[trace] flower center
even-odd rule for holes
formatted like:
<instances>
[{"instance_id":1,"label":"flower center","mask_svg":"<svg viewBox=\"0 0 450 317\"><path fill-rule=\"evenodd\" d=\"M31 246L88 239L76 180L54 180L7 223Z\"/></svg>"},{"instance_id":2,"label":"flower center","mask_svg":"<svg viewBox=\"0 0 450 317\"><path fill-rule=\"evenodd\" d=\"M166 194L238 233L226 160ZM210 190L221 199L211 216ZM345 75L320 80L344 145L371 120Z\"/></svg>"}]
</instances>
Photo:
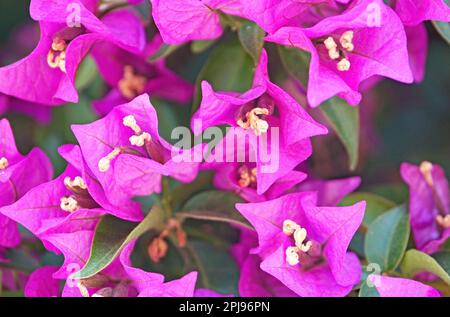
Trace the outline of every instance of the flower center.
<instances>
[{"instance_id":1,"label":"flower center","mask_svg":"<svg viewBox=\"0 0 450 317\"><path fill-rule=\"evenodd\" d=\"M60 208L65 211L72 213L82 208L94 208L99 206L92 198L87 189L87 185L83 178L77 175L73 180L71 177L66 177L64 180L64 184L69 191L71 191L71 194L65 196L60 199Z\"/></svg>"},{"instance_id":2,"label":"flower center","mask_svg":"<svg viewBox=\"0 0 450 317\"><path fill-rule=\"evenodd\" d=\"M0 170L5 170L7 167L8 169L9 163L6 157L1 157L0 160Z\"/></svg>"},{"instance_id":3,"label":"flower center","mask_svg":"<svg viewBox=\"0 0 450 317\"><path fill-rule=\"evenodd\" d=\"M145 132L143 132L137 123L134 116L133 115L129 115L123 118L123 125L130 128L134 131L135 135L130 137L129 140L131 144L136 146L141 147L145 145L145 141L151 141L151 137L149 133Z\"/></svg>"},{"instance_id":4,"label":"flower center","mask_svg":"<svg viewBox=\"0 0 450 317\"><path fill-rule=\"evenodd\" d=\"M354 49L354 44L352 43L354 35L354 31L348 30L341 35L339 39L339 46L336 42L334 38L330 36L326 38L323 42L328 52L329 59L336 60L340 59L336 66L339 71L349 71L351 64L347 57L347 52L352 52Z\"/></svg>"},{"instance_id":5,"label":"flower center","mask_svg":"<svg viewBox=\"0 0 450 317\"><path fill-rule=\"evenodd\" d=\"M152 139L151 135L147 132L142 131L141 127L137 123L135 118L132 114L124 117L122 123L124 126L130 128L135 134L128 139L131 145L139 147L144 147L146 153L149 158L162 164L166 163L166 159L163 152L164 148L162 146L159 141ZM115 159L121 154L125 153L140 156L146 156L134 148L125 146L117 146L119 147L114 147L112 151L104 157L100 159L98 163L98 167L101 172L107 172L111 166L111 162Z\"/></svg>"},{"instance_id":6,"label":"flower center","mask_svg":"<svg viewBox=\"0 0 450 317\"><path fill-rule=\"evenodd\" d=\"M262 118L265 116L270 114L269 109L265 108L256 107L245 113L244 118L237 119L237 124L244 129L251 129L254 131L255 135L259 136L262 134L267 132L269 125L267 121Z\"/></svg>"},{"instance_id":7,"label":"flower center","mask_svg":"<svg viewBox=\"0 0 450 317\"><path fill-rule=\"evenodd\" d=\"M61 198L60 208L63 210L71 213L76 211L80 209L80 206L79 206L77 201L74 197L70 196L66 196Z\"/></svg>"},{"instance_id":8,"label":"flower center","mask_svg":"<svg viewBox=\"0 0 450 317\"><path fill-rule=\"evenodd\" d=\"M55 37L52 44L47 56L47 64L52 68L59 68L62 72L66 73L66 51L67 45L66 41L58 37Z\"/></svg>"},{"instance_id":9,"label":"flower center","mask_svg":"<svg viewBox=\"0 0 450 317\"><path fill-rule=\"evenodd\" d=\"M126 98L130 100L144 92L147 81L146 77L136 74L132 66L127 65L124 68L123 78L118 82L118 87L122 95Z\"/></svg>"},{"instance_id":10,"label":"flower center","mask_svg":"<svg viewBox=\"0 0 450 317\"><path fill-rule=\"evenodd\" d=\"M242 165L238 170L238 177L239 175L238 183L240 187L246 187L255 186L257 181L256 174L257 176L257 171L256 167L251 169L249 169L246 165Z\"/></svg>"},{"instance_id":11,"label":"flower center","mask_svg":"<svg viewBox=\"0 0 450 317\"><path fill-rule=\"evenodd\" d=\"M300 255L307 253L311 249L312 245L312 241L308 241L305 243L307 236L307 232L305 228L303 228L295 222L287 218L283 223L283 233L289 236L293 236L295 243L295 245L287 248L285 253L286 255L286 260L288 264L292 266L296 265L300 263Z\"/></svg>"}]
</instances>

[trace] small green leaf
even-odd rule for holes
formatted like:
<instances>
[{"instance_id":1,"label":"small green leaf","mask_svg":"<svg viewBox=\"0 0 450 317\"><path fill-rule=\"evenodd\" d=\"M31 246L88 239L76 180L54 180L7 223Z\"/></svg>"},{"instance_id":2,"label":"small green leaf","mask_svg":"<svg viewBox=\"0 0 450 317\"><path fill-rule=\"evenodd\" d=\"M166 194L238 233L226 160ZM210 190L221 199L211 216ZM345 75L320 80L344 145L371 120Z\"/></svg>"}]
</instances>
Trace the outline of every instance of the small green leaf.
<instances>
[{"instance_id":1,"label":"small green leaf","mask_svg":"<svg viewBox=\"0 0 450 317\"><path fill-rule=\"evenodd\" d=\"M191 51L192 53L197 54L204 52L217 42L217 40L198 40L200 41L195 41L191 42L191 47L190 45Z\"/></svg>"},{"instance_id":2,"label":"small green leaf","mask_svg":"<svg viewBox=\"0 0 450 317\"><path fill-rule=\"evenodd\" d=\"M152 63L169 56L170 55L181 47L181 45L173 45L163 44L157 52L148 59L148 61Z\"/></svg>"},{"instance_id":3,"label":"small green leaf","mask_svg":"<svg viewBox=\"0 0 450 317\"><path fill-rule=\"evenodd\" d=\"M450 45L450 23L441 21L432 21L433 26L434 26L437 31L447 43L448 44ZM444 0L448 7L449 5L450 7L450 1L448 0Z\"/></svg>"},{"instance_id":4,"label":"small green leaf","mask_svg":"<svg viewBox=\"0 0 450 317\"><path fill-rule=\"evenodd\" d=\"M447 273L448 274L450 274L450 251L439 251L441 252L434 253L432 256Z\"/></svg>"},{"instance_id":5,"label":"small green leaf","mask_svg":"<svg viewBox=\"0 0 450 317\"><path fill-rule=\"evenodd\" d=\"M245 51L237 40L225 42L214 48L199 74L196 80L196 94L195 94L191 112L194 113L199 107L201 99L201 83L204 79L211 84L215 90L224 91L230 91L243 92L247 90L251 87L254 70L254 65L251 57Z\"/></svg>"},{"instance_id":6,"label":"small green leaf","mask_svg":"<svg viewBox=\"0 0 450 317\"><path fill-rule=\"evenodd\" d=\"M75 83L78 91L84 90L87 87L92 83L98 74L98 71L95 62L92 57L91 58L88 54L84 59L77 71Z\"/></svg>"},{"instance_id":7,"label":"small green leaf","mask_svg":"<svg viewBox=\"0 0 450 317\"><path fill-rule=\"evenodd\" d=\"M380 296L375 286L370 287L365 280L361 285L358 296L361 297L380 297Z\"/></svg>"},{"instance_id":8,"label":"small green leaf","mask_svg":"<svg viewBox=\"0 0 450 317\"><path fill-rule=\"evenodd\" d=\"M163 212L161 208L157 207L153 207L149 214L146 216L142 222L138 224L120 219L109 215L104 216L96 229L94 240L91 249L91 254L86 264L79 273L78 277L82 279L88 278L97 274L112 262L120 253L127 244L132 240L137 238L146 232L152 229L158 230L162 229L164 222Z\"/></svg>"},{"instance_id":9,"label":"small green leaf","mask_svg":"<svg viewBox=\"0 0 450 317\"><path fill-rule=\"evenodd\" d=\"M432 21L433 26L434 26L437 31L447 43L448 44L450 45L450 23L446 22L438 21Z\"/></svg>"},{"instance_id":10,"label":"small green leaf","mask_svg":"<svg viewBox=\"0 0 450 317\"><path fill-rule=\"evenodd\" d=\"M435 258L415 249L412 249L407 251L401 263L400 268L403 273L412 278L418 273L425 272L429 272L434 274L442 279L446 283L450 286L449 263L449 252L443 252L440 256L438 253L437 258Z\"/></svg>"},{"instance_id":11,"label":"small green leaf","mask_svg":"<svg viewBox=\"0 0 450 317\"><path fill-rule=\"evenodd\" d=\"M203 241L193 241L188 243L187 249L194 261L195 268L199 273L199 287L212 289L223 294L238 294L237 287L239 280L239 272L235 262L231 257L229 253L226 249L216 247Z\"/></svg>"},{"instance_id":12,"label":"small green leaf","mask_svg":"<svg viewBox=\"0 0 450 317\"><path fill-rule=\"evenodd\" d=\"M238 31L238 36L242 46L247 52L253 58L255 65L258 64L264 43L264 39L265 33L256 23L248 21L249 22L242 23Z\"/></svg>"},{"instance_id":13,"label":"small green leaf","mask_svg":"<svg viewBox=\"0 0 450 317\"><path fill-rule=\"evenodd\" d=\"M215 190L209 190L211 191L206 191L199 194L190 199L184 206L183 211L176 214L178 218L185 219L187 218L192 219L198 219L202 220L224 222L238 224L246 227L250 229L254 229L247 221L235 208L235 204L243 202L241 198L234 194Z\"/></svg>"},{"instance_id":14,"label":"small green leaf","mask_svg":"<svg viewBox=\"0 0 450 317\"><path fill-rule=\"evenodd\" d=\"M397 267L401 260L406 249L410 233L409 220L408 214L405 206L401 205L390 210L377 217L369 226L366 236L364 247L367 259L369 263L375 263L379 265L382 271L392 271Z\"/></svg>"},{"instance_id":15,"label":"small green leaf","mask_svg":"<svg viewBox=\"0 0 450 317\"><path fill-rule=\"evenodd\" d=\"M333 97L325 102L320 107L321 111L329 122L343 144L349 156L349 168L353 171L356 167L358 162L359 150L359 130L360 128L359 107L353 107L343 100L337 97Z\"/></svg>"},{"instance_id":16,"label":"small green leaf","mask_svg":"<svg viewBox=\"0 0 450 317\"><path fill-rule=\"evenodd\" d=\"M293 47L277 46L280 57L283 65L285 69L290 75L299 80L301 84L306 88L308 83L309 69L310 57L310 53Z\"/></svg>"},{"instance_id":17,"label":"small green leaf","mask_svg":"<svg viewBox=\"0 0 450 317\"><path fill-rule=\"evenodd\" d=\"M395 207L395 203L385 198L372 193L362 192L358 192L356 193L350 194L341 201L340 205L349 206L354 204L360 201L366 201L366 208L363 223L363 228L367 230L367 226L371 224L377 217L386 211L391 209Z\"/></svg>"}]
</instances>

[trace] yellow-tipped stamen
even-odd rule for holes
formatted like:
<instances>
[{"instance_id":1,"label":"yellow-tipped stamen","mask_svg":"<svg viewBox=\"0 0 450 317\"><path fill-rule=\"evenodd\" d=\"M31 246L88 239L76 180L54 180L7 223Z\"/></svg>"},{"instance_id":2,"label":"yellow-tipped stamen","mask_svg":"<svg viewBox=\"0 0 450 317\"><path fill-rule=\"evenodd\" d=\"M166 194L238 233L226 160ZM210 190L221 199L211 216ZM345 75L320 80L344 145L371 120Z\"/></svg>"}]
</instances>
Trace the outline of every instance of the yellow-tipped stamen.
<instances>
[{"instance_id":1,"label":"yellow-tipped stamen","mask_svg":"<svg viewBox=\"0 0 450 317\"><path fill-rule=\"evenodd\" d=\"M123 125L132 129L135 133L137 135L141 134L142 130L141 129L137 123L135 118L133 115L129 115L123 118Z\"/></svg>"},{"instance_id":2,"label":"yellow-tipped stamen","mask_svg":"<svg viewBox=\"0 0 450 317\"><path fill-rule=\"evenodd\" d=\"M340 55L337 49L337 45L332 37L328 37L324 42L325 47L327 48L329 57L334 60L339 58L340 56Z\"/></svg>"},{"instance_id":3,"label":"yellow-tipped stamen","mask_svg":"<svg viewBox=\"0 0 450 317\"><path fill-rule=\"evenodd\" d=\"M254 131L255 135L259 136L264 133L266 133L269 127L268 122L260 118L260 116L269 114L269 110L266 108L261 108L258 107L254 108L245 114L245 121L241 119L238 120L237 123L240 127L244 129L248 129L250 128Z\"/></svg>"},{"instance_id":4,"label":"yellow-tipped stamen","mask_svg":"<svg viewBox=\"0 0 450 317\"><path fill-rule=\"evenodd\" d=\"M350 30L343 33L339 40L342 47L349 52L353 51L354 47L353 43L352 42L354 34L354 32Z\"/></svg>"},{"instance_id":5,"label":"yellow-tipped stamen","mask_svg":"<svg viewBox=\"0 0 450 317\"><path fill-rule=\"evenodd\" d=\"M87 185L82 177L78 176L77 176L72 180L69 176L65 178L64 181L65 186L69 189L76 187L80 188L81 189L87 189Z\"/></svg>"},{"instance_id":6,"label":"yellow-tipped stamen","mask_svg":"<svg viewBox=\"0 0 450 317\"><path fill-rule=\"evenodd\" d=\"M124 71L123 78L118 82L118 87L122 95L126 98L131 100L138 95L142 94L145 90L145 87L147 83L147 79L143 76L135 74L134 70L132 66L128 65L124 67Z\"/></svg>"},{"instance_id":7,"label":"yellow-tipped stamen","mask_svg":"<svg viewBox=\"0 0 450 317\"><path fill-rule=\"evenodd\" d=\"M303 242L305 241L307 234L307 233L306 229L302 228L297 228L294 233L294 237L295 243L297 248L303 252L308 252L312 245L312 243L313 242L309 241L305 244Z\"/></svg>"},{"instance_id":8,"label":"yellow-tipped stamen","mask_svg":"<svg viewBox=\"0 0 450 317\"><path fill-rule=\"evenodd\" d=\"M287 235L291 235L294 234L295 231L301 227L296 223L293 221L289 219L285 219L283 223L283 233Z\"/></svg>"},{"instance_id":9,"label":"yellow-tipped stamen","mask_svg":"<svg viewBox=\"0 0 450 317\"><path fill-rule=\"evenodd\" d=\"M351 65L349 60L345 58L342 58L337 64L337 69L340 71L347 71L349 70Z\"/></svg>"},{"instance_id":10,"label":"yellow-tipped stamen","mask_svg":"<svg viewBox=\"0 0 450 317\"><path fill-rule=\"evenodd\" d=\"M146 141L151 141L151 137L149 133L145 132L142 133L142 134L135 136L131 136L129 139L129 140L131 144L132 145L140 147L144 146Z\"/></svg>"},{"instance_id":11,"label":"yellow-tipped stamen","mask_svg":"<svg viewBox=\"0 0 450 317\"><path fill-rule=\"evenodd\" d=\"M333 38L330 35L328 38L324 40L324 44L325 46L328 50L337 48L337 45Z\"/></svg>"},{"instance_id":12,"label":"yellow-tipped stamen","mask_svg":"<svg viewBox=\"0 0 450 317\"><path fill-rule=\"evenodd\" d=\"M6 157L1 157L0 160L0 170L5 170L7 167L8 169L9 163Z\"/></svg>"},{"instance_id":13,"label":"yellow-tipped stamen","mask_svg":"<svg viewBox=\"0 0 450 317\"><path fill-rule=\"evenodd\" d=\"M111 163L121 152L120 148L114 148L112 152L111 152L106 156L99 160L98 165L99 171L101 172L105 172L109 170L110 168Z\"/></svg>"},{"instance_id":14,"label":"yellow-tipped stamen","mask_svg":"<svg viewBox=\"0 0 450 317\"><path fill-rule=\"evenodd\" d=\"M48 53L47 58L47 64L52 68L59 68L62 72L66 73L66 52L67 44L64 40L59 38L55 38Z\"/></svg>"},{"instance_id":15,"label":"yellow-tipped stamen","mask_svg":"<svg viewBox=\"0 0 450 317\"><path fill-rule=\"evenodd\" d=\"M289 236L293 235L294 240L295 242L295 246L288 247L286 250L286 260L289 265L295 265L299 263L299 252L307 253L312 247L312 241L308 241L304 243L307 237L307 232L305 228L301 228L296 222L289 219L283 220L283 233Z\"/></svg>"},{"instance_id":16,"label":"yellow-tipped stamen","mask_svg":"<svg viewBox=\"0 0 450 317\"><path fill-rule=\"evenodd\" d=\"M286 249L286 261L289 265L293 266L299 264L299 256L298 251L300 250L296 247L291 246Z\"/></svg>"},{"instance_id":17,"label":"yellow-tipped stamen","mask_svg":"<svg viewBox=\"0 0 450 317\"><path fill-rule=\"evenodd\" d=\"M80 208L77 201L74 197L68 196L70 197L62 197L61 199L60 208L65 211L69 212L73 212L78 210Z\"/></svg>"},{"instance_id":18,"label":"yellow-tipped stamen","mask_svg":"<svg viewBox=\"0 0 450 317\"><path fill-rule=\"evenodd\" d=\"M432 173L433 168L433 164L427 161L424 161L420 164L419 168L425 180L430 187L434 187L434 183Z\"/></svg>"},{"instance_id":19,"label":"yellow-tipped stamen","mask_svg":"<svg viewBox=\"0 0 450 317\"><path fill-rule=\"evenodd\" d=\"M133 115L129 115L123 118L123 125L132 129L136 135L130 137L129 140L131 144L132 145L141 147L144 146L146 141L151 141L151 136L150 134L146 132L142 132L142 130L139 125L138 125L134 116Z\"/></svg>"},{"instance_id":20,"label":"yellow-tipped stamen","mask_svg":"<svg viewBox=\"0 0 450 317\"><path fill-rule=\"evenodd\" d=\"M443 216L441 215L437 215L436 217L436 221L439 226L445 229L446 229L450 228L450 215Z\"/></svg>"}]
</instances>

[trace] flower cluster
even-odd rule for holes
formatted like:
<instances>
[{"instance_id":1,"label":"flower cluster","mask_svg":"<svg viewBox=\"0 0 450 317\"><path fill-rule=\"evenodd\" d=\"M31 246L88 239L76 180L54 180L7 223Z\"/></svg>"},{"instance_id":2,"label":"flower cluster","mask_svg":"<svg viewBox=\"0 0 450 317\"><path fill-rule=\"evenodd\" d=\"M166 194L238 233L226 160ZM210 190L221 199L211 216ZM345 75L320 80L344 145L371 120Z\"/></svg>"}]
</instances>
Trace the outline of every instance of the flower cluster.
<instances>
[{"instance_id":1,"label":"flower cluster","mask_svg":"<svg viewBox=\"0 0 450 317\"><path fill-rule=\"evenodd\" d=\"M448 293L449 267L439 263L449 260L450 214L450 189L443 167L426 161L416 165L404 162L398 171L408 188L409 197L395 202L372 193L354 192L366 178L348 175L348 170L333 179L319 177L329 167L314 156L331 148L323 141L325 135L339 135L351 160L358 156L358 138L352 143L361 122L361 135L371 134L373 115L351 116L360 108L369 109L373 87L385 78L408 84L424 80L428 38L425 21L450 22L450 8L441 0L303 0L153 0L147 1L31 0L30 15L41 31L35 48L26 57L0 68L0 115L15 111L32 117L42 125L58 122L53 108L72 108L86 101L84 91L101 82L103 89L90 98L92 120L73 122L68 114L63 122L70 125L70 141L59 142L57 151L66 168L53 170L54 157L35 147L25 156L18 151L8 118L0 120L0 290L23 292L26 297L83 297L302 296L440 296ZM232 287L214 282L222 272L207 273L218 267L236 272ZM29 262L38 263L29 270L21 271L12 252L25 252ZM173 128L173 117L167 117L168 103L175 103L175 113L188 127ZM22 141L25 123L14 125L17 139ZM30 42L35 36L29 29L21 30ZM360 147L361 156L370 155L370 150ZM198 75L196 83L188 76L189 71ZM181 106L193 102L191 113ZM211 251L203 265L201 254ZM413 239L408 245L410 227Z\"/></svg>"}]
</instances>

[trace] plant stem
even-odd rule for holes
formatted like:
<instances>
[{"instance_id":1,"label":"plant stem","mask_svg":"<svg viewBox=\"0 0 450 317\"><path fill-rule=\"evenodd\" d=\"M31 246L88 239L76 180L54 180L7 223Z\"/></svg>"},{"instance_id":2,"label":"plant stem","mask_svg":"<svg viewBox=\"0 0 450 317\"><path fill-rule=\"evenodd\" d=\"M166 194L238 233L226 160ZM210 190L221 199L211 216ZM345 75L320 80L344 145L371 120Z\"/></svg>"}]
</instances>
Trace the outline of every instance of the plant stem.
<instances>
[{"instance_id":1,"label":"plant stem","mask_svg":"<svg viewBox=\"0 0 450 317\"><path fill-rule=\"evenodd\" d=\"M172 217L173 213L171 203L171 198L169 190L168 178L163 176L162 181L162 202L161 200L163 210L165 214L165 218L168 219Z\"/></svg>"}]
</instances>

